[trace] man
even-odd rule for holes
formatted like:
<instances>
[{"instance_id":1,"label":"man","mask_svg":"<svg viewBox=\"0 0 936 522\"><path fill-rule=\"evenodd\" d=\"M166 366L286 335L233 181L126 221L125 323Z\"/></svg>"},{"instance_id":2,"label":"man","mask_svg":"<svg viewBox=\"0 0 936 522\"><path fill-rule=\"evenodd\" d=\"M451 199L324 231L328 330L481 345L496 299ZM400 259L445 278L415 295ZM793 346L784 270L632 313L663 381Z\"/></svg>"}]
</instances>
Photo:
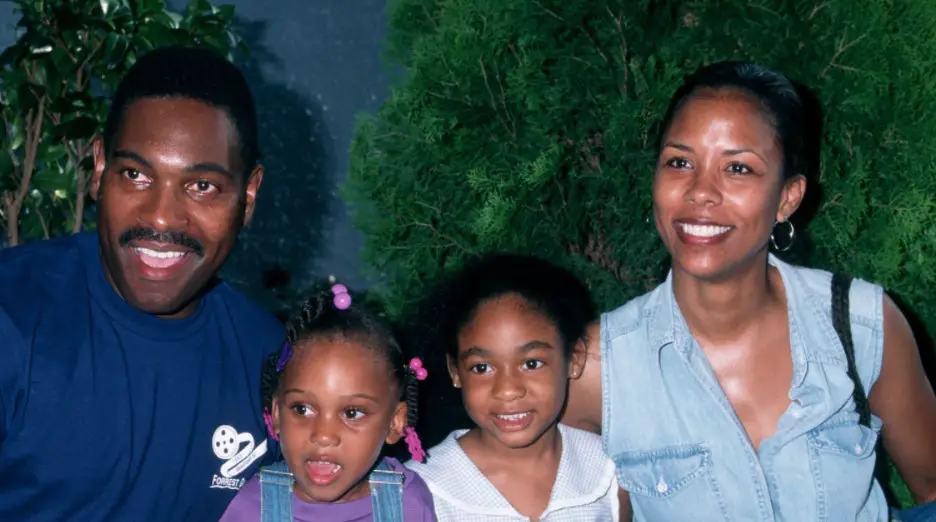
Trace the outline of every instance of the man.
<instances>
[{"instance_id":1,"label":"man","mask_svg":"<svg viewBox=\"0 0 936 522\"><path fill-rule=\"evenodd\" d=\"M94 170L90 191L98 206L97 231L0 251L0 520L60 521L65 520L152 521L217 520L238 488L265 462L279 451L267 437L260 410L260 373L265 356L277 350L285 337L280 322L216 278L241 228L251 220L264 169L259 165L254 103L244 78L236 68L211 51L164 47L142 57L125 77L115 94L103 135L93 144Z\"/></svg>"}]
</instances>

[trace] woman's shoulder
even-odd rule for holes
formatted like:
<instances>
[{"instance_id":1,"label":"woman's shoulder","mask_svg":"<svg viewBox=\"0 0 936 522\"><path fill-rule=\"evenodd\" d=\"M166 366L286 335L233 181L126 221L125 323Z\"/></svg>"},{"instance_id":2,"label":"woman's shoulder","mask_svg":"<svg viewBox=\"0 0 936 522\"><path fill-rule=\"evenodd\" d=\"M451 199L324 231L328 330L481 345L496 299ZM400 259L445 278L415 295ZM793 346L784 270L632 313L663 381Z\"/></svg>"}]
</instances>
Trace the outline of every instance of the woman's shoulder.
<instances>
[{"instance_id":1,"label":"woman's shoulder","mask_svg":"<svg viewBox=\"0 0 936 522\"><path fill-rule=\"evenodd\" d=\"M808 302L815 304L823 312L831 312L833 285L833 273L827 270L791 264L771 256L771 264L779 270L788 294L788 299L794 308ZM855 322L876 325L882 320L882 312L884 291L881 286L861 278L849 276L850 281L848 289L849 305L849 312Z\"/></svg>"},{"instance_id":2,"label":"woman's shoulder","mask_svg":"<svg viewBox=\"0 0 936 522\"><path fill-rule=\"evenodd\" d=\"M254 522L259 518L261 510L259 473L244 484L232 500L226 509L219 522Z\"/></svg>"},{"instance_id":3,"label":"woman's shoulder","mask_svg":"<svg viewBox=\"0 0 936 522\"><path fill-rule=\"evenodd\" d=\"M672 288L668 277L664 282L642 295L633 298L615 309L602 313L600 319L600 329L601 335L613 339L621 335L637 330L643 325L645 329L650 327L647 318L659 315L661 309L671 305Z\"/></svg>"}]
</instances>

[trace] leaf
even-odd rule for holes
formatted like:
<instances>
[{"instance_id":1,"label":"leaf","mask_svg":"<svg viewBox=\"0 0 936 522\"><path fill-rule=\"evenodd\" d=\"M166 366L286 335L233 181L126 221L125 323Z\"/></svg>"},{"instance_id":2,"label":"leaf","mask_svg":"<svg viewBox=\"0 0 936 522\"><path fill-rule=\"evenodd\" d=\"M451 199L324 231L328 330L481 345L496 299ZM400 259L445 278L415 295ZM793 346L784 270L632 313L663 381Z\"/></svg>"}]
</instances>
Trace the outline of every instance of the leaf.
<instances>
[{"instance_id":1,"label":"leaf","mask_svg":"<svg viewBox=\"0 0 936 522\"><path fill-rule=\"evenodd\" d=\"M13 121L12 125L10 127L10 132L8 136L9 142L9 146L8 150L12 153L21 147L25 140L25 132L23 118L21 114L17 114Z\"/></svg>"},{"instance_id":2,"label":"leaf","mask_svg":"<svg viewBox=\"0 0 936 522\"><path fill-rule=\"evenodd\" d=\"M30 206L25 206L21 212L20 221L20 243L30 240L38 240L44 238L44 233L41 221L34 208Z\"/></svg>"},{"instance_id":3,"label":"leaf","mask_svg":"<svg viewBox=\"0 0 936 522\"><path fill-rule=\"evenodd\" d=\"M93 171L94 165L94 160L93 156L89 154L79 162L79 167L82 171L89 172Z\"/></svg>"},{"instance_id":4,"label":"leaf","mask_svg":"<svg viewBox=\"0 0 936 522\"><path fill-rule=\"evenodd\" d=\"M5 152L0 153L0 178L4 178L11 177L14 173L14 165L11 157L9 153Z\"/></svg>"},{"instance_id":5,"label":"leaf","mask_svg":"<svg viewBox=\"0 0 936 522\"><path fill-rule=\"evenodd\" d=\"M183 18L180 14L161 9L148 14L144 18L144 23L141 29L145 28L149 28L154 25L159 25L173 29L178 29Z\"/></svg>"},{"instance_id":6,"label":"leaf","mask_svg":"<svg viewBox=\"0 0 936 522\"><path fill-rule=\"evenodd\" d=\"M165 0L138 0L136 7L142 16L147 16L157 12L165 11Z\"/></svg>"},{"instance_id":7,"label":"leaf","mask_svg":"<svg viewBox=\"0 0 936 522\"><path fill-rule=\"evenodd\" d=\"M105 16L109 15L114 4L114 0L99 0L99 4L102 12Z\"/></svg>"},{"instance_id":8,"label":"leaf","mask_svg":"<svg viewBox=\"0 0 936 522\"><path fill-rule=\"evenodd\" d=\"M86 116L81 116L64 122L55 127L52 134L53 138L57 140L64 139L77 141L86 140L94 136L99 128L99 123L97 119Z\"/></svg>"},{"instance_id":9,"label":"leaf","mask_svg":"<svg viewBox=\"0 0 936 522\"><path fill-rule=\"evenodd\" d=\"M188 24L203 13L210 12L213 6L211 4L208 0L190 0L184 11L185 22Z\"/></svg>"},{"instance_id":10,"label":"leaf","mask_svg":"<svg viewBox=\"0 0 936 522\"><path fill-rule=\"evenodd\" d=\"M62 144L57 144L53 146L43 148L37 156L37 168L32 179L33 188L51 198L56 191L64 191L69 194L75 192L75 181L76 173L70 169L66 170L67 154Z\"/></svg>"},{"instance_id":11,"label":"leaf","mask_svg":"<svg viewBox=\"0 0 936 522\"><path fill-rule=\"evenodd\" d=\"M129 46L129 42L127 38L116 33L110 33L106 38L101 53L101 57L100 61L109 69L115 68L121 64Z\"/></svg>"},{"instance_id":12,"label":"leaf","mask_svg":"<svg viewBox=\"0 0 936 522\"><path fill-rule=\"evenodd\" d=\"M149 48L156 48L162 46L174 44L178 42L179 31L176 24L171 25L162 23L158 18L155 18L140 26L137 34L137 38L144 39ZM171 22L171 20L166 21Z\"/></svg>"},{"instance_id":13,"label":"leaf","mask_svg":"<svg viewBox=\"0 0 936 522\"><path fill-rule=\"evenodd\" d=\"M45 93L44 87L27 82L20 85L18 89L18 99L20 110L26 113L37 109L41 99Z\"/></svg>"},{"instance_id":14,"label":"leaf","mask_svg":"<svg viewBox=\"0 0 936 522\"><path fill-rule=\"evenodd\" d=\"M17 42L6 48L0 55L0 68L4 68L17 62L20 61L24 53L25 49L21 42Z\"/></svg>"},{"instance_id":15,"label":"leaf","mask_svg":"<svg viewBox=\"0 0 936 522\"><path fill-rule=\"evenodd\" d=\"M67 6L63 6L55 10L55 27L60 31L73 31L81 28L84 24L83 16L80 15Z\"/></svg>"},{"instance_id":16,"label":"leaf","mask_svg":"<svg viewBox=\"0 0 936 522\"><path fill-rule=\"evenodd\" d=\"M102 32L107 33L118 30L115 26L110 20L106 19L99 18L93 17L95 18L90 18L84 21L88 29L95 29Z\"/></svg>"},{"instance_id":17,"label":"leaf","mask_svg":"<svg viewBox=\"0 0 936 522\"><path fill-rule=\"evenodd\" d=\"M109 19L110 22L114 27L116 31L122 34L128 34L135 30L136 23L133 11L127 6L120 5L116 7Z\"/></svg>"},{"instance_id":18,"label":"leaf","mask_svg":"<svg viewBox=\"0 0 936 522\"><path fill-rule=\"evenodd\" d=\"M229 23L234 19L235 15L235 6L230 4L226 4L217 7L214 11L215 16L225 25Z\"/></svg>"},{"instance_id":19,"label":"leaf","mask_svg":"<svg viewBox=\"0 0 936 522\"><path fill-rule=\"evenodd\" d=\"M206 45L213 50L222 54L227 54L229 49L227 36L220 36L212 35L204 37L202 41Z\"/></svg>"}]
</instances>

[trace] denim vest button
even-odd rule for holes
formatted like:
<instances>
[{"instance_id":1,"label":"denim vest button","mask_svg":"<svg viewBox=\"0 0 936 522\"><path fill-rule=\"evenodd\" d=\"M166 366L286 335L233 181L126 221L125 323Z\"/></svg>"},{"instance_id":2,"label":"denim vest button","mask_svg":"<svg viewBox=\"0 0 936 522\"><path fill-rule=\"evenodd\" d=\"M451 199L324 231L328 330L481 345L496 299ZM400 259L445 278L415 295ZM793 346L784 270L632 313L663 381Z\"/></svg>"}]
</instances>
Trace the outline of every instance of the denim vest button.
<instances>
[{"instance_id":1,"label":"denim vest button","mask_svg":"<svg viewBox=\"0 0 936 522\"><path fill-rule=\"evenodd\" d=\"M668 491L668 486L661 476L661 478L656 486L657 493L664 494Z\"/></svg>"}]
</instances>

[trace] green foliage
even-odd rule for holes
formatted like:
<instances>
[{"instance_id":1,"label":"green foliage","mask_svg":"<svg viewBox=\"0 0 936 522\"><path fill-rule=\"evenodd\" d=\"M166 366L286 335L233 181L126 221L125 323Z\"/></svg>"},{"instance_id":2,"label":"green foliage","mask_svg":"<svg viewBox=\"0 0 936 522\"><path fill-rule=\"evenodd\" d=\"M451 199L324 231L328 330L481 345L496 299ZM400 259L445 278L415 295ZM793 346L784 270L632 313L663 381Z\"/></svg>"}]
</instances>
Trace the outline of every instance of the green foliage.
<instances>
[{"instance_id":1,"label":"green foliage","mask_svg":"<svg viewBox=\"0 0 936 522\"><path fill-rule=\"evenodd\" d=\"M570 267L589 284L601 309L612 309L657 284L667 268L666 256L652 223L650 190L653 167L655 127L681 78L702 64L723 59L750 59L779 69L815 91L825 112L821 176L823 198L808 231L814 246L808 256L811 265L844 271L878 282L908 303L936 333L936 202L936 122L936 5L928 0L807 1L803 0L714 1L618 0L397 0L392 9L389 57L408 74L376 116L362 119L352 149L350 178L344 191L367 238L365 257L387 284L381 293L390 314L399 318L443 270L487 249L531 252ZM898 487L903 502L909 499L905 489Z\"/></svg>"},{"instance_id":2,"label":"green foliage","mask_svg":"<svg viewBox=\"0 0 936 522\"><path fill-rule=\"evenodd\" d=\"M12 246L34 238L46 238L78 231L85 225L85 208L92 164L90 155L92 139L102 127L107 113L109 95L114 91L120 79L140 54L157 47L174 44L208 46L228 56L241 45L231 28L234 15L234 6L215 6L206 0L192 0L182 14L170 11L163 0L15 0L15 9L21 16L17 41L0 55L0 144L0 225L5 233L5 244Z\"/></svg>"}]
</instances>

